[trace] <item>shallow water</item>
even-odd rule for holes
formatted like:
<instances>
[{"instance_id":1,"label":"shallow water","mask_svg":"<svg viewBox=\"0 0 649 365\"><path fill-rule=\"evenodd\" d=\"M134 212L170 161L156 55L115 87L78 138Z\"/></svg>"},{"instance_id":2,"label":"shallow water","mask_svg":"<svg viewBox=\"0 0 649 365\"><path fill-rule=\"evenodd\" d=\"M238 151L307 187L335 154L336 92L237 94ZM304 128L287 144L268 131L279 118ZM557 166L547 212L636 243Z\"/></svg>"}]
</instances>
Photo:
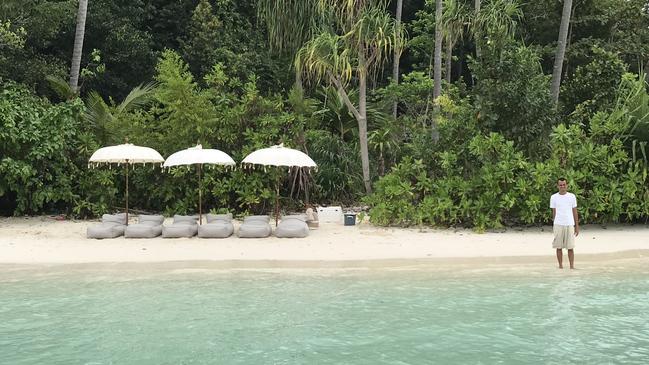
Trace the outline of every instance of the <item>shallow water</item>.
<instances>
[{"instance_id":1,"label":"shallow water","mask_svg":"<svg viewBox=\"0 0 649 365\"><path fill-rule=\"evenodd\" d=\"M542 269L464 269L460 271L415 269L383 270L244 270L195 269L123 270L112 268L97 270L38 269L0 269L0 364L466 364L645 364L649 363L649 270L641 268L628 272L622 266L599 270L565 271Z\"/></svg>"}]
</instances>

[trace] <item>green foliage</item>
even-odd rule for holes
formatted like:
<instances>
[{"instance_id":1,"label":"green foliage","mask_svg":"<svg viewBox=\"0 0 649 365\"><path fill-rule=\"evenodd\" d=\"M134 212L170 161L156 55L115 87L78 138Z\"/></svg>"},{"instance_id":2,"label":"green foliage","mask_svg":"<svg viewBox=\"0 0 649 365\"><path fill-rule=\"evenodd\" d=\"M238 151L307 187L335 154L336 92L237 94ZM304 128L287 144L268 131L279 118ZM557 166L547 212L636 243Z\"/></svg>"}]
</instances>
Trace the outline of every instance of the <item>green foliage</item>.
<instances>
[{"instance_id":1,"label":"green foliage","mask_svg":"<svg viewBox=\"0 0 649 365\"><path fill-rule=\"evenodd\" d=\"M367 117L370 177L379 177L376 194L367 197L375 224L469 226L481 230L513 224L538 224L549 222L548 196L555 190L556 176L567 175L586 222L642 221L647 219L647 159L649 100L644 75L623 74L627 69L639 73L649 56L649 18L645 0L589 0L578 3L572 19L565 64L561 108L563 125L549 99L548 74L552 68L562 4L556 1L484 0L480 12L473 11L473 1L445 0L444 36L453 43L451 82L433 104L431 67L435 25L434 1L405 2L402 24L413 36L400 62L400 84L390 82L391 47L400 53L403 40L384 1L208 0L179 1L159 0L92 0L89 5L83 59L81 102L67 85L77 9L77 0L36 1L0 0L0 203L2 214L62 212L83 217L123 208L125 180L122 167L87 169L87 159L96 148L125 140L156 148L165 156L198 143L227 152L239 161L252 150L281 142L309 153L320 167L310 175L299 170L203 168L202 192L205 210L266 213L274 203L277 183L283 208L302 208L305 202L356 204L363 198L358 123L336 87L317 88L307 84L288 89L295 76L293 52L301 48L297 64L316 81L333 81L327 73L334 71L351 104L360 107L359 76L367 75ZM162 172L156 168L138 166L130 170L130 205L137 210L193 214L197 209L198 181L196 166ZM430 134L434 120L441 138L436 144ZM396 119L389 113L394 102L399 103Z\"/></svg>"},{"instance_id":2,"label":"green foliage","mask_svg":"<svg viewBox=\"0 0 649 365\"><path fill-rule=\"evenodd\" d=\"M6 21L4 22L0 22L0 49L7 48L22 48L24 45L26 32L24 28L20 27L16 29L13 29L10 21Z\"/></svg>"},{"instance_id":3,"label":"green foliage","mask_svg":"<svg viewBox=\"0 0 649 365\"><path fill-rule=\"evenodd\" d=\"M560 94L564 102L565 110L574 111L570 119L575 123L587 124L589 119L598 111L609 110L614 104L621 78L626 68L625 64L614 53L606 51L596 45L592 50L592 61L582 66L578 66L569 81L565 83Z\"/></svg>"},{"instance_id":4,"label":"green foliage","mask_svg":"<svg viewBox=\"0 0 649 365\"><path fill-rule=\"evenodd\" d=\"M438 171L426 170L420 161L405 159L391 173L377 181L375 193L365 200L372 206L370 213L372 222L382 225L401 225L426 224L442 226L468 226L480 231L505 225L549 223L551 217L547 203L556 186L558 176L568 176L570 190L578 196L581 221L585 223L632 222L649 216L649 180L646 163L630 161L621 141L617 137L606 143L597 143L595 133L587 134L577 126L567 127L563 124L554 128L551 137L552 154L543 161L533 163L514 147L514 143L495 133L474 135L468 145L475 168L467 170L457 162L465 146L453 147L435 156L441 167Z\"/></svg>"},{"instance_id":5,"label":"green foliage","mask_svg":"<svg viewBox=\"0 0 649 365\"><path fill-rule=\"evenodd\" d=\"M53 105L44 100L34 96L23 87L10 83L4 83L0 96L0 200L9 206L15 205L12 210L14 214L32 214L60 210L70 213L73 209L78 215L97 214L106 211L114 190L108 174L89 171L85 169L89 151L96 148L96 144L82 126L81 119L83 104L77 99L69 102Z\"/></svg>"},{"instance_id":6,"label":"green foliage","mask_svg":"<svg viewBox=\"0 0 649 365\"><path fill-rule=\"evenodd\" d=\"M508 48L500 55L487 51L483 56L483 62L472 62L471 67L478 81L474 89L476 109L479 113L479 125L483 131L494 131L502 134L522 146L526 146L530 151L534 151L545 144L544 138L556 119L549 92L549 77L543 74L538 57L530 48L518 46Z\"/></svg>"},{"instance_id":7,"label":"green foliage","mask_svg":"<svg viewBox=\"0 0 649 365\"><path fill-rule=\"evenodd\" d=\"M360 172L360 159L357 145L350 143L346 143L337 135L321 130L314 130L306 132L306 138L309 149L309 154L318 164L318 170L314 175L315 189L312 200L323 203L341 203L348 204L358 200L360 194L363 190L362 179Z\"/></svg>"}]
</instances>

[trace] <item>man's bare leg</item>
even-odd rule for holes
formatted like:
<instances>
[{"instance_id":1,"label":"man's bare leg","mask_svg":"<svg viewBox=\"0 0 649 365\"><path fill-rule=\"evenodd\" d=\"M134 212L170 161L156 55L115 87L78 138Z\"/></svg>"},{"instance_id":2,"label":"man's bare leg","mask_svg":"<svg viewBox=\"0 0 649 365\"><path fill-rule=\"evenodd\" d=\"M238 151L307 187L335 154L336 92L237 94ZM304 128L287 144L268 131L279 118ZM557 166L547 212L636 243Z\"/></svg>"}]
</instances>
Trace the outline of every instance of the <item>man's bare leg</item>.
<instances>
[{"instance_id":1,"label":"man's bare leg","mask_svg":"<svg viewBox=\"0 0 649 365\"><path fill-rule=\"evenodd\" d=\"M570 265L570 269L574 269L574 250L572 249L568 249L568 256Z\"/></svg>"},{"instance_id":2,"label":"man's bare leg","mask_svg":"<svg viewBox=\"0 0 649 365\"><path fill-rule=\"evenodd\" d=\"M556 254L560 270L561 269L563 268L562 263L563 256L562 253L562 249L558 248L560 249L556 249Z\"/></svg>"}]
</instances>

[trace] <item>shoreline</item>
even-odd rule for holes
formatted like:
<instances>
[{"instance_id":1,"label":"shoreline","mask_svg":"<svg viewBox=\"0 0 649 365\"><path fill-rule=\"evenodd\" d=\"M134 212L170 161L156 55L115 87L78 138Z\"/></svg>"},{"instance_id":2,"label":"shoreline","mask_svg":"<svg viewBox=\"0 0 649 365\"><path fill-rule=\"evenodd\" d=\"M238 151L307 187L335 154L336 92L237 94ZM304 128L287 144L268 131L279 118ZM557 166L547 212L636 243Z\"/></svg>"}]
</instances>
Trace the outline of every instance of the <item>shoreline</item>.
<instances>
[{"instance_id":1,"label":"shoreline","mask_svg":"<svg viewBox=\"0 0 649 365\"><path fill-rule=\"evenodd\" d=\"M296 268L405 267L415 265L473 265L540 263L553 265L557 262L551 245L552 235L550 226L511 230L501 233L476 233L470 230L418 228L390 228L376 227L366 223L352 227L335 224L323 224L320 228L310 231L309 237L301 239L284 239L273 237L258 239L242 239L235 236L224 239L185 238L181 239L127 239L123 238L96 240L85 238L86 228L98 221L61 221L46 217L28 217L24 218L0 218L0 265L44 265L170 263L193 263L198 267L203 261L227 268L270 268L277 267ZM575 247L577 268L580 262L633 259L638 260L649 260L649 225L618 225L605 227L584 225Z\"/></svg>"}]
</instances>

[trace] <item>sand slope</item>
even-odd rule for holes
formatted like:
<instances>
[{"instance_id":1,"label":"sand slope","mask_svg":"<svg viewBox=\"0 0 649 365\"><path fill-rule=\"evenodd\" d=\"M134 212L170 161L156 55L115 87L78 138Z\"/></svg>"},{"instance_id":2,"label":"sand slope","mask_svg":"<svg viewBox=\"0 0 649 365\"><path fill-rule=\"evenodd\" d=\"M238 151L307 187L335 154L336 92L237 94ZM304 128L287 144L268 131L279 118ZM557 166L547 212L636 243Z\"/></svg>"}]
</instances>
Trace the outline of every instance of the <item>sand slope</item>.
<instances>
[{"instance_id":1,"label":"sand slope","mask_svg":"<svg viewBox=\"0 0 649 365\"><path fill-rule=\"evenodd\" d=\"M230 261L274 261L351 262L430 259L446 259L450 261L461 259L479 258L492 260L519 257L536 257L550 263L554 261L551 227L534 228L522 230L509 230L503 233L475 233L469 230L452 230L379 228L366 223L351 227L334 224L325 224L303 239L282 239L271 237L264 239L240 239L235 236L225 239L123 239L94 240L85 238L87 227L97 221L61 221L48 217L29 217L25 218L0 218L0 264L64 264L106 262ZM616 254L627 257L649 257L649 225L612 226L605 229L599 226L584 226L576 242L577 258L585 258L593 254Z\"/></svg>"}]
</instances>

